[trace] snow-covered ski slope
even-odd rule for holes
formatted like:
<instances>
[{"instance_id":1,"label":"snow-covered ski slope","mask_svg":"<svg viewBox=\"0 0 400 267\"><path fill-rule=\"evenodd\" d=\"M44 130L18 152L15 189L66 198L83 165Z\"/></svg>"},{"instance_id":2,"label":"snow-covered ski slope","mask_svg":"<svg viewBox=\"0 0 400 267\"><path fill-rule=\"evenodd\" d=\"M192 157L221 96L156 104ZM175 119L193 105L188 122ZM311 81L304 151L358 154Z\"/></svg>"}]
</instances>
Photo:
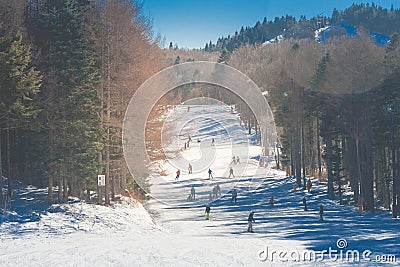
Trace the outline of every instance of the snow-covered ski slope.
<instances>
[{"instance_id":1,"label":"snow-covered ski slope","mask_svg":"<svg viewBox=\"0 0 400 267\"><path fill-rule=\"evenodd\" d=\"M127 199L111 208L79 203L64 205L45 206L45 191L29 187L15 193L21 198L14 206L15 212L4 217L0 225L0 266L227 266L231 265L246 266L382 266L382 257L394 255L399 259L400 228L398 219L391 219L389 212L361 213L354 207L338 205L338 200L327 199L325 187L314 180L311 192L299 191L293 192L293 179L276 170L257 166L257 159L262 149L257 145L255 136L249 136L238 120L237 114L232 114L227 106L189 106L182 105L170 112L163 133L166 154L169 160L162 167L166 176L153 175L151 181L153 198L146 205L152 217L151 219L140 204L130 203ZM210 220L205 220L205 206L209 201L209 193L216 184L220 185L222 197L212 200ZM254 233L247 233L247 217L251 210L255 211ZM192 185L196 188L196 201L186 201ZM237 203L231 203L230 189L237 188L238 198ZM188 140L188 133L193 138L188 149L182 149L183 143ZM324 221L319 221L319 204L324 206ZM241 164L229 164L233 155L240 158ZM302 201L303 196L307 197L308 211L304 211ZM228 178L230 165L234 168L235 178ZM214 171L214 179L208 179L208 167ZM186 173L189 161L193 166L193 174ZM359 252L360 262L352 260L353 253ZM175 171L181 168L181 176L175 181ZM275 197L275 206L269 206L269 197ZM215 138L215 146L211 146L211 139ZM314 259L308 261L309 255L315 255ZM396 262L388 266L400 265Z\"/></svg>"}]
</instances>

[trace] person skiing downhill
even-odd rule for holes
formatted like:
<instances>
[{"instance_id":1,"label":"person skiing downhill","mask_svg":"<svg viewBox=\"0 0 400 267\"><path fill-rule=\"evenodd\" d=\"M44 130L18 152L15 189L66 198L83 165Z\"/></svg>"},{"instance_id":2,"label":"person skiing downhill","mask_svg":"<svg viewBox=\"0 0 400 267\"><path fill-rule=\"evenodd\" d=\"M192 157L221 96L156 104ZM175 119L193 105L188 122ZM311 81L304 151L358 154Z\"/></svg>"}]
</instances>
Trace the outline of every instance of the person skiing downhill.
<instances>
[{"instance_id":1,"label":"person skiing downhill","mask_svg":"<svg viewBox=\"0 0 400 267\"><path fill-rule=\"evenodd\" d=\"M215 146L215 140L216 139L212 138L211 146Z\"/></svg>"},{"instance_id":2,"label":"person skiing downhill","mask_svg":"<svg viewBox=\"0 0 400 267\"><path fill-rule=\"evenodd\" d=\"M221 190L219 184L216 185L216 190L217 196L221 196Z\"/></svg>"},{"instance_id":3,"label":"person skiing downhill","mask_svg":"<svg viewBox=\"0 0 400 267\"><path fill-rule=\"evenodd\" d=\"M192 185L191 190L191 196L192 200L195 200L195 190L194 185Z\"/></svg>"},{"instance_id":4,"label":"person skiing downhill","mask_svg":"<svg viewBox=\"0 0 400 267\"><path fill-rule=\"evenodd\" d=\"M213 196L213 198L217 198L218 196L218 190L217 186L214 186L212 190Z\"/></svg>"},{"instance_id":5,"label":"person skiing downhill","mask_svg":"<svg viewBox=\"0 0 400 267\"><path fill-rule=\"evenodd\" d=\"M232 191L231 203L234 202L236 203L237 201L237 190L234 188Z\"/></svg>"},{"instance_id":6,"label":"person skiing downhill","mask_svg":"<svg viewBox=\"0 0 400 267\"><path fill-rule=\"evenodd\" d=\"M270 206L273 207L275 202L274 198L272 196L269 201Z\"/></svg>"},{"instance_id":7,"label":"person skiing downhill","mask_svg":"<svg viewBox=\"0 0 400 267\"><path fill-rule=\"evenodd\" d=\"M210 211L211 209L209 205L206 205L205 214L206 212L206 220L209 220L210 215Z\"/></svg>"},{"instance_id":8,"label":"person skiing downhill","mask_svg":"<svg viewBox=\"0 0 400 267\"><path fill-rule=\"evenodd\" d=\"M312 185L311 179L309 178L307 182L307 188L308 192L310 192Z\"/></svg>"},{"instance_id":9,"label":"person skiing downhill","mask_svg":"<svg viewBox=\"0 0 400 267\"><path fill-rule=\"evenodd\" d=\"M211 169L209 168L208 172L209 176L209 179L213 179L213 177L212 173L213 173Z\"/></svg>"},{"instance_id":10,"label":"person skiing downhill","mask_svg":"<svg viewBox=\"0 0 400 267\"><path fill-rule=\"evenodd\" d=\"M178 180L180 175L180 170L178 169L176 173L176 177L175 180Z\"/></svg>"},{"instance_id":11,"label":"person skiing downhill","mask_svg":"<svg viewBox=\"0 0 400 267\"><path fill-rule=\"evenodd\" d=\"M255 222L254 217L254 211L251 211L248 217L248 227L247 232L251 232L253 233L252 223Z\"/></svg>"},{"instance_id":12,"label":"person skiing downhill","mask_svg":"<svg viewBox=\"0 0 400 267\"><path fill-rule=\"evenodd\" d=\"M307 206L306 197L303 197L302 202L303 200L304 210L304 211L308 211Z\"/></svg>"},{"instance_id":13,"label":"person skiing downhill","mask_svg":"<svg viewBox=\"0 0 400 267\"><path fill-rule=\"evenodd\" d=\"M192 174L192 166L189 162L188 169L188 173L191 174Z\"/></svg>"},{"instance_id":14,"label":"person skiing downhill","mask_svg":"<svg viewBox=\"0 0 400 267\"><path fill-rule=\"evenodd\" d=\"M233 168L231 167L230 167L228 179L229 178L230 178L232 175L234 179L235 177L235 176L233 172Z\"/></svg>"}]
</instances>

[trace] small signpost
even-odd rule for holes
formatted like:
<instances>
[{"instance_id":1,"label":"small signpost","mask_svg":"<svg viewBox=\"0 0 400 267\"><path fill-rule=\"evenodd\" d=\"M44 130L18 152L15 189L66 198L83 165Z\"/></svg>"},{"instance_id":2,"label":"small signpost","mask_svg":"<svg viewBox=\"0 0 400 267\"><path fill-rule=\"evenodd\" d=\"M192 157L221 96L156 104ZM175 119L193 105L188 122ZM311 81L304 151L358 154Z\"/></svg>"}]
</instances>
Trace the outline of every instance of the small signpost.
<instances>
[{"instance_id":1,"label":"small signpost","mask_svg":"<svg viewBox=\"0 0 400 267\"><path fill-rule=\"evenodd\" d=\"M98 175L98 186L105 186L105 175Z\"/></svg>"}]
</instances>

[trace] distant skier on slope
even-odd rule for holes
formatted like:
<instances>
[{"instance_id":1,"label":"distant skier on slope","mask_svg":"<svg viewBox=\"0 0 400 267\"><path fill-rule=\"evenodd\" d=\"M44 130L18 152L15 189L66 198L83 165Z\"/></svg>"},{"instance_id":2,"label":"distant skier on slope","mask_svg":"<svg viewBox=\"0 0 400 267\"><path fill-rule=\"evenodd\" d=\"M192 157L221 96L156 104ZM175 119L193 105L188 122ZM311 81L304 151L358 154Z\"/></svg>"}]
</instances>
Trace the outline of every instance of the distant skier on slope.
<instances>
[{"instance_id":1,"label":"distant skier on slope","mask_svg":"<svg viewBox=\"0 0 400 267\"><path fill-rule=\"evenodd\" d=\"M254 211L251 211L248 217L248 227L247 232L252 232L253 234L253 230L252 223L255 222L254 217Z\"/></svg>"},{"instance_id":2,"label":"distant skier on slope","mask_svg":"<svg viewBox=\"0 0 400 267\"><path fill-rule=\"evenodd\" d=\"M215 146L215 139L213 138L212 137L211 146Z\"/></svg>"},{"instance_id":3,"label":"distant skier on slope","mask_svg":"<svg viewBox=\"0 0 400 267\"><path fill-rule=\"evenodd\" d=\"M195 190L194 185L192 185L191 190L191 196L194 201L195 199Z\"/></svg>"},{"instance_id":4,"label":"distant skier on slope","mask_svg":"<svg viewBox=\"0 0 400 267\"><path fill-rule=\"evenodd\" d=\"M233 168L231 167L230 167L228 179L229 178L230 178L232 175L234 179L235 177L235 176L233 172Z\"/></svg>"},{"instance_id":5,"label":"distant skier on slope","mask_svg":"<svg viewBox=\"0 0 400 267\"><path fill-rule=\"evenodd\" d=\"M212 170L209 168L208 172L209 176L209 179L213 179L214 178L212 174L213 174Z\"/></svg>"},{"instance_id":6,"label":"distant skier on slope","mask_svg":"<svg viewBox=\"0 0 400 267\"><path fill-rule=\"evenodd\" d=\"M273 207L275 202L274 198L272 196L269 201L270 206Z\"/></svg>"},{"instance_id":7,"label":"distant skier on slope","mask_svg":"<svg viewBox=\"0 0 400 267\"><path fill-rule=\"evenodd\" d=\"M206 220L209 220L210 215L210 211L211 209L209 205L206 205L205 213L206 215Z\"/></svg>"},{"instance_id":8,"label":"distant skier on slope","mask_svg":"<svg viewBox=\"0 0 400 267\"><path fill-rule=\"evenodd\" d=\"M236 203L237 201L237 191L234 187L234 189L232 189L231 196L231 203L234 202Z\"/></svg>"},{"instance_id":9,"label":"distant skier on slope","mask_svg":"<svg viewBox=\"0 0 400 267\"><path fill-rule=\"evenodd\" d=\"M308 211L307 206L307 201L305 195L302 200L304 207L304 211Z\"/></svg>"},{"instance_id":10,"label":"distant skier on slope","mask_svg":"<svg viewBox=\"0 0 400 267\"><path fill-rule=\"evenodd\" d=\"M192 166L189 162L188 169L188 173L191 174L192 174Z\"/></svg>"},{"instance_id":11,"label":"distant skier on slope","mask_svg":"<svg viewBox=\"0 0 400 267\"><path fill-rule=\"evenodd\" d=\"M219 184L216 185L216 190L217 196L221 196L221 190Z\"/></svg>"},{"instance_id":12,"label":"distant skier on slope","mask_svg":"<svg viewBox=\"0 0 400 267\"><path fill-rule=\"evenodd\" d=\"M309 178L307 182L307 188L308 192L310 192L312 185L311 179Z\"/></svg>"},{"instance_id":13,"label":"distant skier on slope","mask_svg":"<svg viewBox=\"0 0 400 267\"><path fill-rule=\"evenodd\" d=\"M176 173L175 181L176 180L178 180L180 176L180 170L178 169Z\"/></svg>"},{"instance_id":14,"label":"distant skier on slope","mask_svg":"<svg viewBox=\"0 0 400 267\"><path fill-rule=\"evenodd\" d=\"M217 198L218 196L218 190L216 186L214 186L212 190L213 196L213 198Z\"/></svg>"}]
</instances>

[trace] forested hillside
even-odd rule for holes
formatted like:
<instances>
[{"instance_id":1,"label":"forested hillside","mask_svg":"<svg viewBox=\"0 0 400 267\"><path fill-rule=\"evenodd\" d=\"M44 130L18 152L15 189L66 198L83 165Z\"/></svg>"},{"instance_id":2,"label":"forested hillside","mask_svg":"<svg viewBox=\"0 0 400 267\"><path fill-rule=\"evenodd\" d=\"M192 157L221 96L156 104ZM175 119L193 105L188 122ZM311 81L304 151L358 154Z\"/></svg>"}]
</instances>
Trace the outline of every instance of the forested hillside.
<instances>
[{"instance_id":1,"label":"forested hillside","mask_svg":"<svg viewBox=\"0 0 400 267\"><path fill-rule=\"evenodd\" d=\"M221 51L226 50L230 53L235 49L248 44L252 45L257 44L262 44L269 41L274 42L280 35L284 38L305 39L315 39L315 31L326 26L346 24L361 29L365 29L371 32L378 33L389 36L400 31L400 10L392 7L388 10L372 3L371 5L367 4L354 4L342 11L334 9L331 16L316 16L309 19L301 15L299 19L289 15L274 18L273 20L264 18L262 22L258 21L254 27L243 27L233 35L219 38L216 43L211 41L204 46L204 51ZM334 36L346 34L344 31L338 31Z\"/></svg>"},{"instance_id":2,"label":"forested hillside","mask_svg":"<svg viewBox=\"0 0 400 267\"><path fill-rule=\"evenodd\" d=\"M327 179L328 193L331 197L337 197L340 203L363 204L364 209L373 211L376 205L388 208L399 203L399 183L396 171L399 167L399 160L400 90L400 48L398 44L398 35L394 34L388 47L384 48L378 46L366 35L356 38L342 38L323 45L309 39L295 40L285 40L279 43L262 46L254 46L248 45L237 49L231 54L227 63L249 75L263 91L273 109L280 138L276 143L283 151L282 166L286 168L288 173L296 176L298 183L305 187L305 177L313 175ZM350 199L344 197L344 186L350 186L353 195Z\"/></svg>"},{"instance_id":3,"label":"forested hillside","mask_svg":"<svg viewBox=\"0 0 400 267\"><path fill-rule=\"evenodd\" d=\"M5 197L9 199L12 193L11 180L18 180L41 187L49 186L49 202L63 202L71 195L89 199L91 191L97 191L96 177L103 172L108 178L105 192L97 192L105 197L106 204L118 193L124 192L125 188L135 188L133 179L129 174L122 155L121 136L123 117L130 98L143 81L165 66L163 53L159 46L159 39L152 35L149 19L141 14L140 5L132 1L40 0L36 1L14 0L0 0L0 88L0 175L9 178ZM53 192L53 187L57 186L57 197Z\"/></svg>"}]
</instances>

